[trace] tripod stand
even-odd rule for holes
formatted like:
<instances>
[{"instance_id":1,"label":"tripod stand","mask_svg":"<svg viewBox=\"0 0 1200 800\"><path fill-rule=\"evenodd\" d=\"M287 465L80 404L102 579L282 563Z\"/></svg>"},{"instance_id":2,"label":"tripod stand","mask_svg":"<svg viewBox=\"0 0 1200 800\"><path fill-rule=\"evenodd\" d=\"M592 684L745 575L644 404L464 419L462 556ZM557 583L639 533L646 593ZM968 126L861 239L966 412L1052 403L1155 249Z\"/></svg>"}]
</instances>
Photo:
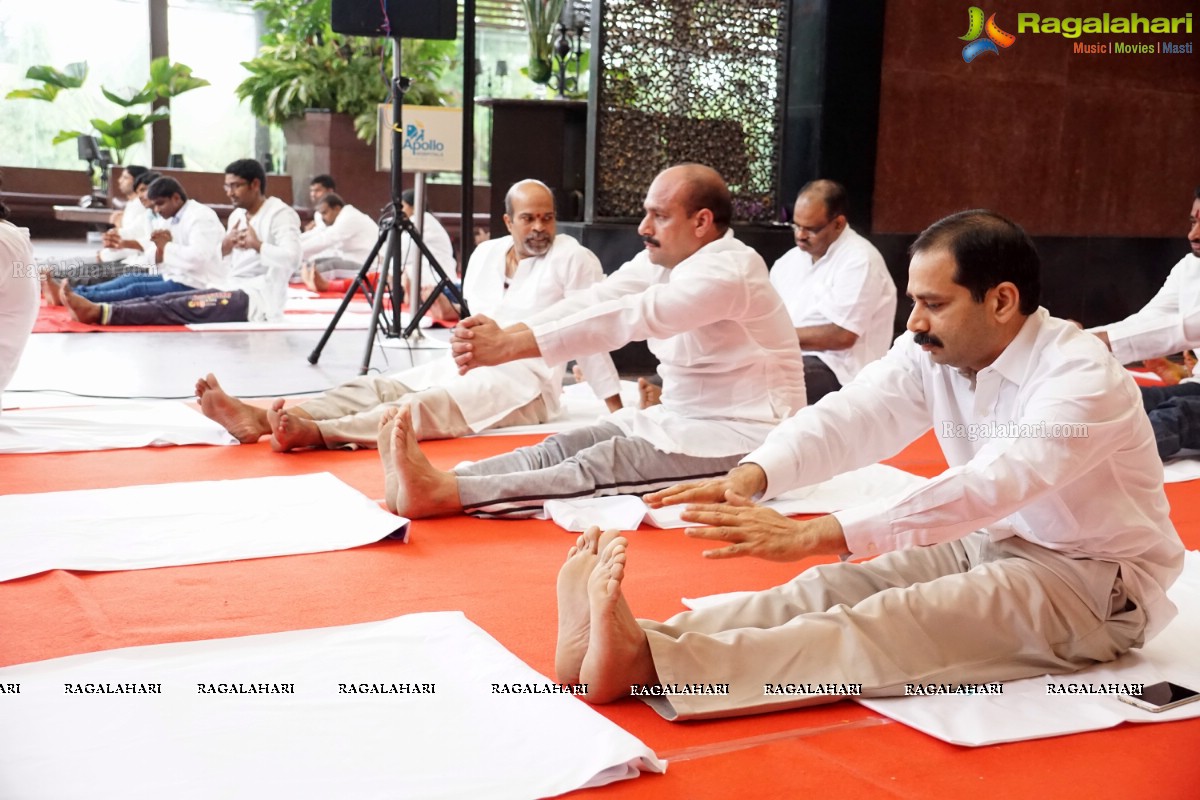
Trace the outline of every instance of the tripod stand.
<instances>
[{"instance_id":1,"label":"tripod stand","mask_svg":"<svg viewBox=\"0 0 1200 800\"><path fill-rule=\"evenodd\" d=\"M448 292L452 300L458 303L464 317L470 313L461 291L448 276L426 245L421 235L401 206L403 131L401 112L404 96L411 83L410 79L400 75L400 38L393 38L392 113L391 135L390 204L380 221L379 237L347 291L337 311L308 359L310 364L317 364L324 347L354 296L361 289L372 305L372 314L360 374L366 374L369 368L376 335L380 329L387 338L410 338L417 329L418 323L444 290ZM433 291L424 299L413 313L408 325L401 329L400 307L403 300L402 271L399 242L401 232L406 233L419 249L438 279ZM386 255L380 270L380 279L374 293L370 291L366 276L386 241ZM383 299L390 283L392 306L390 321L384 322Z\"/></svg>"}]
</instances>

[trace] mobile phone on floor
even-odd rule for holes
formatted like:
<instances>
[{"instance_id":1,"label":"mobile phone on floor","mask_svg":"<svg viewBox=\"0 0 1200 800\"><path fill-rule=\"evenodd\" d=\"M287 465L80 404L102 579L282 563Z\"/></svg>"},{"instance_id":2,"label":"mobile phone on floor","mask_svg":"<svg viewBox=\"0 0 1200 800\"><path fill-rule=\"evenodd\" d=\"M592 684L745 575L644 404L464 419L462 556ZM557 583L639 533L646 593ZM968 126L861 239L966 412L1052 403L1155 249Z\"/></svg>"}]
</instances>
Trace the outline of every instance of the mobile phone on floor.
<instances>
[{"instance_id":1,"label":"mobile phone on floor","mask_svg":"<svg viewBox=\"0 0 1200 800\"><path fill-rule=\"evenodd\" d=\"M1168 681L1145 685L1142 692L1136 695L1120 694L1117 699L1150 712L1160 712L1180 706L1200 698L1200 692Z\"/></svg>"}]
</instances>

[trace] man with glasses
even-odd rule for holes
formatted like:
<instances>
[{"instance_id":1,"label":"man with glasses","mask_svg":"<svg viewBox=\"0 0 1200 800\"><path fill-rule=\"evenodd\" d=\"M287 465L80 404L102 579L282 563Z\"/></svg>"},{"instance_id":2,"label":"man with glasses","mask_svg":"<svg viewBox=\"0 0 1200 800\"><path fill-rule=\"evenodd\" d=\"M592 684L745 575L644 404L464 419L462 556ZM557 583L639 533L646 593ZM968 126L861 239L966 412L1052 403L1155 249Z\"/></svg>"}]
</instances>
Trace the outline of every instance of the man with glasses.
<instances>
[{"instance_id":1,"label":"man with glasses","mask_svg":"<svg viewBox=\"0 0 1200 800\"><path fill-rule=\"evenodd\" d=\"M805 381L809 405L852 380L865 365L884 356L892 342L898 293L881 255L872 244L849 227L846 217L847 204L845 188L832 180L815 180L804 185L795 202L792 226L797 246L777 261L770 271L771 282L784 299L804 355Z\"/></svg>"}]
</instances>

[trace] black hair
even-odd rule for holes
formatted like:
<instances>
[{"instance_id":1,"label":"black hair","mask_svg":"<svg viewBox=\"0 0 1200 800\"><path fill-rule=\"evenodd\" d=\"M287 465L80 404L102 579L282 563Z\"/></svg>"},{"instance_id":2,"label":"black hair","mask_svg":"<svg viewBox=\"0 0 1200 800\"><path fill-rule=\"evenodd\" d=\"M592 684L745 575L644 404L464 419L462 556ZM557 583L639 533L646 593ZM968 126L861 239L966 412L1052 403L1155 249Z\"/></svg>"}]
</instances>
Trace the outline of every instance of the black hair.
<instances>
[{"instance_id":1,"label":"black hair","mask_svg":"<svg viewBox=\"0 0 1200 800\"><path fill-rule=\"evenodd\" d=\"M187 202L188 196L180 183L174 178L166 176L162 176L154 180L147 188L147 198L151 200L161 198L168 198L178 194L183 201Z\"/></svg>"},{"instance_id":2,"label":"black hair","mask_svg":"<svg viewBox=\"0 0 1200 800\"><path fill-rule=\"evenodd\" d=\"M321 197L316 203L316 207L325 206L331 208L341 208L345 206L345 201L339 195L331 191Z\"/></svg>"},{"instance_id":3,"label":"black hair","mask_svg":"<svg viewBox=\"0 0 1200 800\"><path fill-rule=\"evenodd\" d=\"M331 191L336 190L336 184L333 178L327 174L320 174L315 176L310 180L309 185L320 185Z\"/></svg>"},{"instance_id":4,"label":"black hair","mask_svg":"<svg viewBox=\"0 0 1200 800\"><path fill-rule=\"evenodd\" d=\"M130 165L125 167L124 168L124 172L128 173L134 181L141 175L147 172L149 168L138 165Z\"/></svg>"},{"instance_id":5,"label":"black hair","mask_svg":"<svg viewBox=\"0 0 1200 800\"><path fill-rule=\"evenodd\" d=\"M922 232L909 250L909 255L936 250L945 250L951 254L956 264L954 282L968 289L973 300L978 303L983 301L988 290L1004 282L1012 282L1019 292L1019 311L1027 316L1036 312L1040 301L1040 259L1031 239L1019 225L1005 217L989 210L977 209L957 213L939 220Z\"/></svg>"},{"instance_id":6,"label":"black hair","mask_svg":"<svg viewBox=\"0 0 1200 800\"><path fill-rule=\"evenodd\" d=\"M825 205L828 219L832 220L840 215L845 215L848 210L848 200L845 187L838 182L826 179L818 179L806 183L798 193L798 198L807 195L820 199Z\"/></svg>"},{"instance_id":7,"label":"black hair","mask_svg":"<svg viewBox=\"0 0 1200 800\"><path fill-rule=\"evenodd\" d=\"M155 180L163 176L158 171L146 170L135 177L134 184L135 191L143 185L147 185L147 186Z\"/></svg>"},{"instance_id":8,"label":"black hair","mask_svg":"<svg viewBox=\"0 0 1200 800\"><path fill-rule=\"evenodd\" d=\"M258 180L260 192L266 194L266 173L261 163L254 159L247 158L236 160L225 167L225 173L241 178L249 183Z\"/></svg>"}]
</instances>

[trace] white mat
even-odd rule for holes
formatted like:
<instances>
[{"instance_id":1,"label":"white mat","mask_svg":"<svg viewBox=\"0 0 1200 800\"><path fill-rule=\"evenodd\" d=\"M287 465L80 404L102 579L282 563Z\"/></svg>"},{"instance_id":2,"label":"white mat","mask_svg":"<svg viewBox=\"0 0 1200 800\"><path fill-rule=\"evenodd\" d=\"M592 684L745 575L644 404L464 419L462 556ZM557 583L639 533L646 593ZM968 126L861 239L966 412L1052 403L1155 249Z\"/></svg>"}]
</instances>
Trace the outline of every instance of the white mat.
<instances>
[{"instance_id":1,"label":"white mat","mask_svg":"<svg viewBox=\"0 0 1200 800\"><path fill-rule=\"evenodd\" d=\"M666 768L648 747L579 700L563 694L493 693L493 685L546 687L552 685L458 612L435 612L358 625L215 640L127 648L0 669L0 683L20 683L20 695L5 696L0 735L0 796L18 798L423 798L526 798L550 796ZM161 684L161 694L65 694L66 684ZM291 684L292 694L200 694L200 685ZM338 685L432 684L433 694L346 694Z\"/></svg>"},{"instance_id":2,"label":"white mat","mask_svg":"<svg viewBox=\"0 0 1200 800\"><path fill-rule=\"evenodd\" d=\"M1195 454L1188 457L1177 458L1164 463L1164 483L1178 483L1191 481L1200 478L1200 458L1195 457L1200 453L1188 450L1187 454Z\"/></svg>"},{"instance_id":3,"label":"white mat","mask_svg":"<svg viewBox=\"0 0 1200 800\"><path fill-rule=\"evenodd\" d=\"M227 332L250 331L311 330L325 330L334 318L334 313L288 313L281 320L266 322L236 322L188 324L187 328L194 331L211 331ZM370 313L356 313L348 312L338 321L337 330L368 330L371 317Z\"/></svg>"},{"instance_id":4,"label":"white mat","mask_svg":"<svg viewBox=\"0 0 1200 800\"><path fill-rule=\"evenodd\" d=\"M307 475L199 482L0 496L0 582L53 569L109 571L204 563L345 549L375 542L391 535L407 536L408 520L391 514L328 472Z\"/></svg>"},{"instance_id":5,"label":"white mat","mask_svg":"<svg viewBox=\"0 0 1200 800\"><path fill-rule=\"evenodd\" d=\"M176 402L126 402L122 403L30 410L9 410L0 415L0 453L31 453L87 451L154 446L199 444L230 445L238 443L224 428L187 404Z\"/></svg>"},{"instance_id":6,"label":"white mat","mask_svg":"<svg viewBox=\"0 0 1200 800\"><path fill-rule=\"evenodd\" d=\"M876 464L838 476L824 483L783 494L763 504L786 515L831 513L909 491L925 482L925 479L886 465ZM698 525L679 519L686 505L675 505L652 510L637 496L621 495L609 497L553 500L545 502L544 515L568 531L582 531L593 524L605 529L635 530L643 523L660 528L678 528Z\"/></svg>"}]
</instances>

